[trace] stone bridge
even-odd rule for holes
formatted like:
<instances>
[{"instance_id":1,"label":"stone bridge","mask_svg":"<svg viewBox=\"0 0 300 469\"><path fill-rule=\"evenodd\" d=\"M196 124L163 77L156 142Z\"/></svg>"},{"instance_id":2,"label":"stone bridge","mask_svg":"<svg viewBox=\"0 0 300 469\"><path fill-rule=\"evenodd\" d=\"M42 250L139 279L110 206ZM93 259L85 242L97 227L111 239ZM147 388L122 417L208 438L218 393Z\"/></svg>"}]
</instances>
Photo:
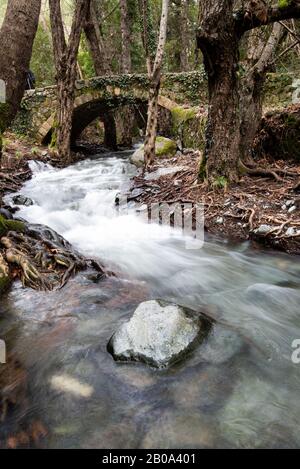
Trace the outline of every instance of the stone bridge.
<instances>
[{"instance_id":1,"label":"stone bridge","mask_svg":"<svg viewBox=\"0 0 300 469\"><path fill-rule=\"evenodd\" d=\"M97 118L104 121L106 116L118 108L130 105L134 107L138 114L145 120L146 116L149 82L147 75L125 75L98 77L87 80L76 81L76 94L72 128L72 141L76 140L87 126ZM22 108L13 127L21 133L25 133L38 143L50 143L52 133L56 123L56 117L55 113L57 101L56 92L56 86L28 91L22 101ZM172 121L170 127L176 122L176 115L180 120L187 109L194 108L199 105L203 91L204 72L175 73L163 74L159 102L159 108L169 115L168 120Z\"/></svg>"},{"instance_id":2,"label":"stone bridge","mask_svg":"<svg viewBox=\"0 0 300 469\"><path fill-rule=\"evenodd\" d=\"M138 128L145 128L149 83L147 75L139 74L131 75L104 76L76 82L76 93L72 127L72 142L75 142L85 128L97 118L103 121L106 134L111 134L111 125L115 126L115 122L118 115L115 111L129 105L134 110ZM174 138L181 141L183 147L189 147L200 148L203 142L205 122L202 114L198 112L200 107L207 103L207 85L204 72L200 70L186 73L173 73L163 74L159 99L159 133L167 137ZM28 135L34 142L49 144L56 124L56 86L27 91L22 103L22 107L13 126L18 133ZM292 77L288 74L269 74L267 85L265 104L270 108L283 106L290 103L293 90Z\"/></svg>"}]
</instances>

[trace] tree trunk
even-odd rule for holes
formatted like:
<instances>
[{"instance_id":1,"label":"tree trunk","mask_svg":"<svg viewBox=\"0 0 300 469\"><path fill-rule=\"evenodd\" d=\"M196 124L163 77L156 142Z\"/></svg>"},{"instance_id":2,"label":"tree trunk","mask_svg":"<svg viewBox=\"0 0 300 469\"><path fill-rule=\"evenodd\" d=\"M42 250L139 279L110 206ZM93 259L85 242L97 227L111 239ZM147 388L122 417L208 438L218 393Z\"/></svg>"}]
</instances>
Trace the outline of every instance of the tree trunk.
<instances>
[{"instance_id":1,"label":"tree trunk","mask_svg":"<svg viewBox=\"0 0 300 469\"><path fill-rule=\"evenodd\" d=\"M188 7L189 5L188 0L180 0L180 37L181 41L180 48L180 70L184 72L189 70L189 62L188 58L189 44L189 24Z\"/></svg>"},{"instance_id":2,"label":"tree trunk","mask_svg":"<svg viewBox=\"0 0 300 469\"><path fill-rule=\"evenodd\" d=\"M250 0L243 2L240 9L234 9L237 3L233 0L200 0L199 17L199 26L197 36L198 46L203 53L205 68L208 76L209 104L205 154L200 169L199 176L201 180L206 176L211 185L223 185L229 182L235 182L239 178L240 146L241 139L239 99L239 83L237 75L238 68L239 42L245 32L252 29L286 19L300 17L300 0L292 0L283 4L279 2L274 6L270 6L263 0Z\"/></svg>"},{"instance_id":3,"label":"tree trunk","mask_svg":"<svg viewBox=\"0 0 300 469\"><path fill-rule=\"evenodd\" d=\"M106 55L105 48L99 25L97 11L97 4L96 0L92 0L89 8L84 26L84 30L90 49L93 61L95 72L97 76L108 75L113 73ZM102 119L104 126L104 144L105 146L114 150L117 149L117 140L116 125L113 113L107 113Z\"/></svg>"},{"instance_id":4,"label":"tree trunk","mask_svg":"<svg viewBox=\"0 0 300 469\"><path fill-rule=\"evenodd\" d=\"M204 56L204 63L208 78L209 99L208 120L206 135L206 143L204 163L200 170L200 177L203 177L206 169L206 175L210 184L219 184L238 180L238 162L240 137L239 120L239 96L237 72L239 53L239 39L235 31L234 18L232 14L233 0L208 0L202 4L201 19L198 35L198 44Z\"/></svg>"},{"instance_id":5,"label":"tree trunk","mask_svg":"<svg viewBox=\"0 0 300 469\"><path fill-rule=\"evenodd\" d=\"M1 157L1 134L13 120L19 108L24 93L26 80L26 73L28 72L31 58L34 39L36 34L41 6L41 0L9 0L7 6L6 14L0 32L0 79L4 81L6 85L6 103L0 104L0 159Z\"/></svg>"},{"instance_id":6,"label":"tree trunk","mask_svg":"<svg viewBox=\"0 0 300 469\"><path fill-rule=\"evenodd\" d=\"M144 145L144 153L145 163L146 167L151 166L153 164L155 156L155 145L157 129L158 109L158 101L160 86L160 70L156 77L152 77L150 86L149 95L147 116L147 120L146 133Z\"/></svg>"},{"instance_id":7,"label":"tree trunk","mask_svg":"<svg viewBox=\"0 0 300 469\"><path fill-rule=\"evenodd\" d=\"M106 53L105 46L100 29L98 20L97 9L97 4L96 0L91 0L90 8L89 8L84 26L84 30L90 49L93 60L95 71L98 76L107 75L111 74L112 72Z\"/></svg>"},{"instance_id":8,"label":"tree trunk","mask_svg":"<svg viewBox=\"0 0 300 469\"><path fill-rule=\"evenodd\" d=\"M77 57L83 24L86 18L88 9L90 6L90 0L76 0L75 9L70 36L67 45L65 38L61 11L60 0L49 0L50 10L50 17L52 33L53 47L56 70L57 90L58 101L56 139L56 146L61 158L66 164L70 163L71 157L71 153L70 149L71 141L72 120L73 114L75 95L75 84L77 73Z\"/></svg>"},{"instance_id":9,"label":"tree trunk","mask_svg":"<svg viewBox=\"0 0 300 469\"><path fill-rule=\"evenodd\" d=\"M131 42L131 31L129 14L128 9L129 0L120 0L120 11L121 23L120 21L122 51L121 58L121 72L127 74L132 72L131 48L130 50ZM127 147L131 147L134 124L134 111L128 106L126 106L121 109L116 111L115 119L116 119L120 137L120 143Z\"/></svg>"},{"instance_id":10,"label":"tree trunk","mask_svg":"<svg viewBox=\"0 0 300 469\"><path fill-rule=\"evenodd\" d=\"M146 135L144 147L144 152L145 166L148 167L153 164L155 157L155 144L157 129L158 105L158 100L160 88L161 69L163 56L167 33L168 10L169 6L169 0L163 0L158 43L156 54L153 66L151 66L150 79L150 84L148 108L147 119ZM148 56L147 63L151 64L150 56L149 58ZM145 36L146 32L144 32Z\"/></svg>"},{"instance_id":11,"label":"tree trunk","mask_svg":"<svg viewBox=\"0 0 300 469\"><path fill-rule=\"evenodd\" d=\"M130 41L131 37L128 10L128 0L120 0L121 25L122 60L122 73L131 73L131 60Z\"/></svg>"},{"instance_id":12,"label":"tree trunk","mask_svg":"<svg viewBox=\"0 0 300 469\"><path fill-rule=\"evenodd\" d=\"M250 35L248 47L248 70L243 78L241 82L240 101L241 119L240 130L241 134L240 149L240 158L242 162L251 163L252 157L252 150L254 139L261 123L262 115L263 93L267 72L274 59L276 50L280 42L284 35L284 27L279 23L275 23L272 31L266 43L262 39L262 32L254 30Z\"/></svg>"}]
</instances>

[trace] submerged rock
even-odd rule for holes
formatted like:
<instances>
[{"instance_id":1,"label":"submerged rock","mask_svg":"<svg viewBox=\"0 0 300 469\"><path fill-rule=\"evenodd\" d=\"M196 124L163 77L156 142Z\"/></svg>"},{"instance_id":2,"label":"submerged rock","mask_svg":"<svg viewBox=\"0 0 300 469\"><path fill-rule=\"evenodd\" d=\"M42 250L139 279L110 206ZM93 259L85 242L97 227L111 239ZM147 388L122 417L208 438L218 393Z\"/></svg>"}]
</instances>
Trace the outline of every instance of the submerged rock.
<instances>
[{"instance_id":1,"label":"submerged rock","mask_svg":"<svg viewBox=\"0 0 300 469\"><path fill-rule=\"evenodd\" d=\"M210 327L210 323L201 314L179 305L159 300L152 300L141 303L135 311L130 321L122 325L119 329L112 337L108 345L108 350L113 356L115 360L126 361L141 361L158 368L166 367L180 359L198 343L206 334Z\"/></svg>"},{"instance_id":2,"label":"submerged rock","mask_svg":"<svg viewBox=\"0 0 300 469\"><path fill-rule=\"evenodd\" d=\"M176 154L177 146L176 142L168 138L162 137L156 137L155 151L156 157L161 158L173 157ZM137 166L143 166L144 162L144 145L141 145L133 154L130 159L131 163Z\"/></svg>"},{"instance_id":3,"label":"submerged rock","mask_svg":"<svg viewBox=\"0 0 300 469\"><path fill-rule=\"evenodd\" d=\"M12 200L15 205L23 205L27 207L33 205L33 201L29 198L25 196L21 195L16 195L18 196L14 196Z\"/></svg>"}]
</instances>

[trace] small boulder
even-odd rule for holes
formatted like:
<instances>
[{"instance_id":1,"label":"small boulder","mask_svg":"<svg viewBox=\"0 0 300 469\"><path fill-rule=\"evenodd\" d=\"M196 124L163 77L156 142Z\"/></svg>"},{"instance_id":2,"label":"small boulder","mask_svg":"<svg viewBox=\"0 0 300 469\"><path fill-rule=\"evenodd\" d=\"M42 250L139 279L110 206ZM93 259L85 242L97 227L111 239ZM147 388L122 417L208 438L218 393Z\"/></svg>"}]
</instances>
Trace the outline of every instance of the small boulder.
<instances>
[{"instance_id":1,"label":"small boulder","mask_svg":"<svg viewBox=\"0 0 300 469\"><path fill-rule=\"evenodd\" d=\"M117 361L140 361L155 367L160 368L166 367L182 358L202 339L206 336L211 325L207 319L199 313L179 305L159 300L152 300L141 303L135 311L129 322L124 323L112 337L108 345L108 350Z\"/></svg>"},{"instance_id":2,"label":"small boulder","mask_svg":"<svg viewBox=\"0 0 300 469\"><path fill-rule=\"evenodd\" d=\"M162 137L157 137L156 140L155 151L156 157L161 158L166 158L175 156L177 150L177 146L176 142L168 138ZM141 145L132 155L130 158L131 163L139 167L143 166L144 162L144 145Z\"/></svg>"},{"instance_id":3,"label":"small boulder","mask_svg":"<svg viewBox=\"0 0 300 469\"><path fill-rule=\"evenodd\" d=\"M16 195L18 196L14 196L12 200L15 205L22 205L28 207L32 205L33 205L33 201L29 198L25 196L21 195Z\"/></svg>"}]
</instances>

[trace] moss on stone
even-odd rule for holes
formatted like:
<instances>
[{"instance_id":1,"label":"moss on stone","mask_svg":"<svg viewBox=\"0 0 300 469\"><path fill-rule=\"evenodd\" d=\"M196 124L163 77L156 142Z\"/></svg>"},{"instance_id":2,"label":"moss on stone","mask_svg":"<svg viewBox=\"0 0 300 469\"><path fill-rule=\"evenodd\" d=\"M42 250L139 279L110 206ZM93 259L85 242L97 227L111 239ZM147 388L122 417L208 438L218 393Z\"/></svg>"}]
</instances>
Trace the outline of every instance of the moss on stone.
<instances>
[{"instance_id":1,"label":"moss on stone","mask_svg":"<svg viewBox=\"0 0 300 469\"><path fill-rule=\"evenodd\" d=\"M8 220L1 215L0 216L0 237L4 236L8 231L11 231L24 232L25 228L25 226L23 222L14 220Z\"/></svg>"},{"instance_id":2,"label":"moss on stone","mask_svg":"<svg viewBox=\"0 0 300 469\"><path fill-rule=\"evenodd\" d=\"M157 157L174 156L176 152L177 148L177 146L176 142L170 139L163 137L157 137L156 140L155 153Z\"/></svg>"},{"instance_id":3,"label":"moss on stone","mask_svg":"<svg viewBox=\"0 0 300 469\"><path fill-rule=\"evenodd\" d=\"M197 113L197 109L195 108L184 108L180 106L175 107L171 110L173 121L175 126L177 126L187 121L196 117Z\"/></svg>"},{"instance_id":4,"label":"moss on stone","mask_svg":"<svg viewBox=\"0 0 300 469\"><path fill-rule=\"evenodd\" d=\"M279 0L279 1L278 5L280 9L286 8L290 5L291 1L289 0Z\"/></svg>"}]
</instances>

